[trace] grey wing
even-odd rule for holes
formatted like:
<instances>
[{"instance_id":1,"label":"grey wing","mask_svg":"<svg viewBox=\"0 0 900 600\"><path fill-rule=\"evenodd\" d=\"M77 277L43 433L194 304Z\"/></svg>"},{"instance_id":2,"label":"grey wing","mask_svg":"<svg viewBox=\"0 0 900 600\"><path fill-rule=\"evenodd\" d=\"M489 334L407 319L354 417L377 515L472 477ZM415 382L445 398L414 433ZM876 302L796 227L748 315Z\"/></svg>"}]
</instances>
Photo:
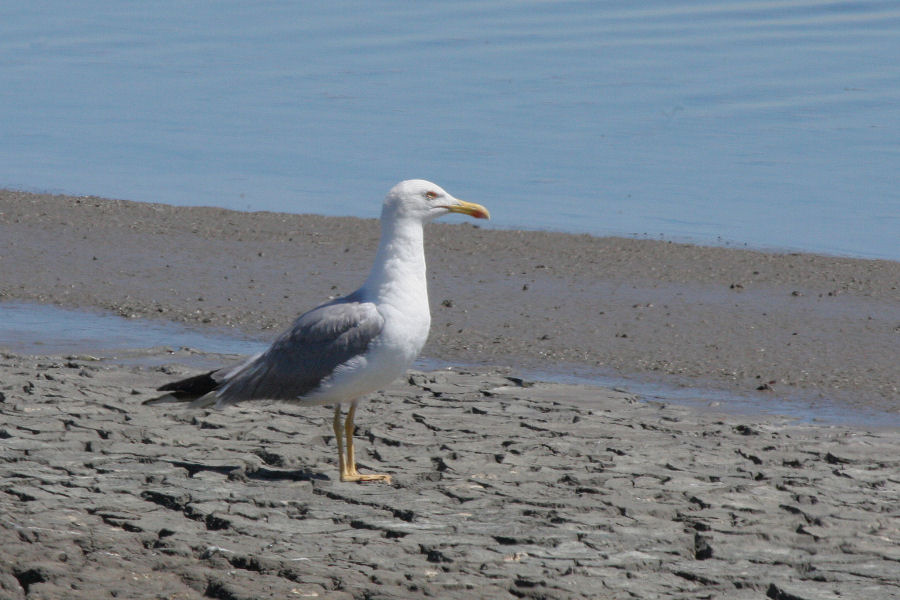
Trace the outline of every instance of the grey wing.
<instances>
[{"instance_id":1,"label":"grey wing","mask_svg":"<svg viewBox=\"0 0 900 600\"><path fill-rule=\"evenodd\" d=\"M384 320L373 303L356 301L352 295L319 307L301 315L290 328L277 339L267 351L225 374L224 384L217 395L219 404L228 404L253 399L291 400L305 395L315 390L323 379L329 376L337 366L366 351L369 344L383 329Z\"/></svg>"}]
</instances>

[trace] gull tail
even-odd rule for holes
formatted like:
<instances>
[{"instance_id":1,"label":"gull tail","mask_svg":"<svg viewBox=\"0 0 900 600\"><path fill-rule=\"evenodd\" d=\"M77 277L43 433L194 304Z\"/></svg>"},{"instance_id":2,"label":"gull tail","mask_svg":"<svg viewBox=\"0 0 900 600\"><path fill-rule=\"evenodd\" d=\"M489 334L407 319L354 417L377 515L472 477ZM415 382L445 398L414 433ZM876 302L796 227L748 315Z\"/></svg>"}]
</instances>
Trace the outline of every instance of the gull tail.
<instances>
[{"instance_id":1,"label":"gull tail","mask_svg":"<svg viewBox=\"0 0 900 600\"><path fill-rule=\"evenodd\" d=\"M162 396L144 401L142 404L151 406L169 403L182 403L189 402L191 408L205 408L213 405L218 401L214 392L218 389L222 382L213 376L219 371L215 370L209 372L166 384L158 388L157 391L168 392Z\"/></svg>"}]
</instances>

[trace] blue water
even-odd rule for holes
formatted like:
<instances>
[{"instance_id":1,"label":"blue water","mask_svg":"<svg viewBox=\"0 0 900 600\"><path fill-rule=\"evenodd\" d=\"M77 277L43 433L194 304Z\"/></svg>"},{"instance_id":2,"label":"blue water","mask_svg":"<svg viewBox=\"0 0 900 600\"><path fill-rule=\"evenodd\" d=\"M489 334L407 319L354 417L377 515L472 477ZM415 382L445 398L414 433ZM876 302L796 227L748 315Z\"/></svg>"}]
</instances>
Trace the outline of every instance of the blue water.
<instances>
[{"instance_id":1,"label":"blue water","mask_svg":"<svg viewBox=\"0 0 900 600\"><path fill-rule=\"evenodd\" d=\"M55 354L104 353L135 349L191 349L211 353L249 355L264 350L268 344L257 340L244 339L224 331L212 333L165 321L131 320L104 312L63 309L50 305L20 302L0 302L0 347L17 353L36 354Z\"/></svg>"},{"instance_id":2,"label":"blue water","mask_svg":"<svg viewBox=\"0 0 900 600\"><path fill-rule=\"evenodd\" d=\"M384 192L397 180L416 176L434 180L458 196L489 205L496 227L540 228L600 234L623 234L900 259L900 3L893 1L736 1L560 2L556 1L333 3L203 1L199 2L38 1L5 3L0 10L0 186L178 204L375 217Z\"/></svg>"}]
</instances>

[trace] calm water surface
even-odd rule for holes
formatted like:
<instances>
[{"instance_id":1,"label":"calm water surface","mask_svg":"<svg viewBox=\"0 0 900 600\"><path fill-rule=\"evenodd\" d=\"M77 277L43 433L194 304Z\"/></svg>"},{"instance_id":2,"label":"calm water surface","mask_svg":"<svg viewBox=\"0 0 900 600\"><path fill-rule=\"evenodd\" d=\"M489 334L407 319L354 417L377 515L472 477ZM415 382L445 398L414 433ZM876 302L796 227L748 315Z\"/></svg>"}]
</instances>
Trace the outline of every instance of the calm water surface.
<instances>
[{"instance_id":1,"label":"calm water surface","mask_svg":"<svg viewBox=\"0 0 900 600\"><path fill-rule=\"evenodd\" d=\"M36 354L53 354L106 353L134 349L168 348L173 350L187 348L213 353L251 355L266 349L267 344L257 340L244 339L224 330L212 333L169 322L143 319L131 320L105 312L72 310L53 306L22 302L0 302L0 347L17 353Z\"/></svg>"},{"instance_id":2,"label":"calm water surface","mask_svg":"<svg viewBox=\"0 0 900 600\"><path fill-rule=\"evenodd\" d=\"M632 234L759 247L797 249L900 260L900 3L892 1L548 2L541 1L377 3L211 2L46 1L4 3L0 11L0 186L190 205L201 204L241 209L378 216L380 197L399 178L431 178L461 197L488 204L496 227L543 228L600 234Z\"/></svg>"}]
</instances>

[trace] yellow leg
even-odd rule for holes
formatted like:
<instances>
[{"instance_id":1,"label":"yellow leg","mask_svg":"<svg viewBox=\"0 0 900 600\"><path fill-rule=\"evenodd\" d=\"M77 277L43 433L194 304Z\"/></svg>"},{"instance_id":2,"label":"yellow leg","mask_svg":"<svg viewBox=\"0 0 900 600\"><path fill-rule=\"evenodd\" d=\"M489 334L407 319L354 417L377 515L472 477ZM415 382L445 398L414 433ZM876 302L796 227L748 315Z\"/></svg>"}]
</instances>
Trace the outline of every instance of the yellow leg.
<instances>
[{"instance_id":1,"label":"yellow leg","mask_svg":"<svg viewBox=\"0 0 900 600\"><path fill-rule=\"evenodd\" d=\"M353 438L355 430L354 419L355 417L356 403L352 403L348 411L344 425L345 431L345 437L347 440L346 462L351 472L356 474L356 468L355 451L353 442Z\"/></svg>"},{"instance_id":2,"label":"yellow leg","mask_svg":"<svg viewBox=\"0 0 900 600\"><path fill-rule=\"evenodd\" d=\"M340 479L344 482L384 481L390 483L392 477L388 474L361 474L357 471L353 439L356 402L351 405L344 423L343 432L346 443L346 455L344 451L344 444L342 444L342 435L340 423L340 405L336 405L333 426L337 440L339 453Z\"/></svg>"},{"instance_id":3,"label":"yellow leg","mask_svg":"<svg viewBox=\"0 0 900 600\"><path fill-rule=\"evenodd\" d=\"M344 450L342 439L341 408L341 404L336 404L333 421L333 431L335 433L339 456L339 467L342 479L346 469Z\"/></svg>"}]
</instances>

